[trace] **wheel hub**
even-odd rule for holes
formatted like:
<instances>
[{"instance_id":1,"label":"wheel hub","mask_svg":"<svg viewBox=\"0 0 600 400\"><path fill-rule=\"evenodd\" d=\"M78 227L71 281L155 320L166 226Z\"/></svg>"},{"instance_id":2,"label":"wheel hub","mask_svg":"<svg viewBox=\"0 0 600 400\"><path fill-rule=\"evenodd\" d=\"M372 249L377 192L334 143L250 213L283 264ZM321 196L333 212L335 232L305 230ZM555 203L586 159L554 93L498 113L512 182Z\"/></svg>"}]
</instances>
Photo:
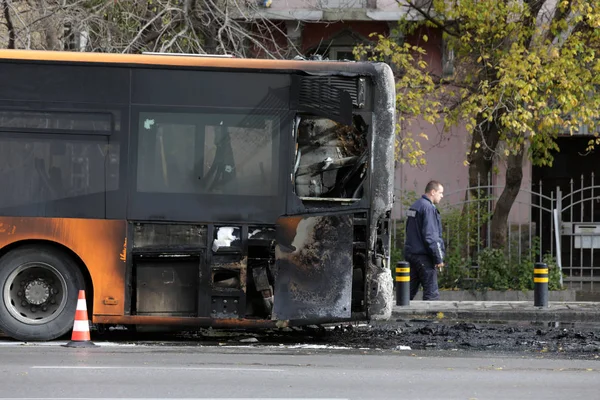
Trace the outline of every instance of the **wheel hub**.
<instances>
[{"instance_id":1,"label":"wheel hub","mask_svg":"<svg viewBox=\"0 0 600 400\"><path fill-rule=\"evenodd\" d=\"M31 304L36 305L40 305L46 302L49 298L51 293L50 290L50 286L43 280L38 278L28 283L25 287L25 299Z\"/></svg>"},{"instance_id":2,"label":"wheel hub","mask_svg":"<svg viewBox=\"0 0 600 400\"><path fill-rule=\"evenodd\" d=\"M25 262L15 269L7 278L2 291L3 301L12 317L25 324L32 325L46 324L56 318L67 305L67 283L63 275L54 267L46 262Z\"/></svg>"}]
</instances>

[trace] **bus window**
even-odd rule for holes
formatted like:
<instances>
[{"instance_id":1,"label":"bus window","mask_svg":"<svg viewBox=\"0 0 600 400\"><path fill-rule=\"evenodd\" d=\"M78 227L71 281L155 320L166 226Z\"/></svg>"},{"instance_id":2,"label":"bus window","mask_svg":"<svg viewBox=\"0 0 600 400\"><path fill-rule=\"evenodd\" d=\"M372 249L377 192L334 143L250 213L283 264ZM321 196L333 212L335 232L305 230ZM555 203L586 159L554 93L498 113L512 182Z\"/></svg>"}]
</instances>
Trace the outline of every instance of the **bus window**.
<instances>
[{"instance_id":1,"label":"bus window","mask_svg":"<svg viewBox=\"0 0 600 400\"><path fill-rule=\"evenodd\" d=\"M138 173L138 191L145 192L184 193L192 190L194 182L196 135L196 125L166 121L162 122L159 116L152 118L142 116L142 122L139 136Z\"/></svg>"},{"instance_id":2,"label":"bus window","mask_svg":"<svg viewBox=\"0 0 600 400\"><path fill-rule=\"evenodd\" d=\"M105 166L107 161L108 137L102 136L94 136L90 138L84 138L80 136L65 136L61 138L45 135L24 135L20 137L2 134L0 138L0 179L3 183L4 190L0 191L0 208L9 213L11 208L22 209L26 214L34 216L53 216L74 217L79 216L104 217L104 196L95 201L75 207L63 202L76 197L102 194L106 191Z\"/></svg>"},{"instance_id":3,"label":"bus window","mask_svg":"<svg viewBox=\"0 0 600 400\"><path fill-rule=\"evenodd\" d=\"M137 192L214 194L256 196L271 196L276 194L277 190L275 171L277 171L277 140L279 128L276 118L267 116L228 114L205 114L159 113L141 112L139 121L138 164Z\"/></svg>"},{"instance_id":4,"label":"bus window","mask_svg":"<svg viewBox=\"0 0 600 400\"><path fill-rule=\"evenodd\" d=\"M273 174L273 135L276 131L273 120L260 120L257 126L248 125L244 126L207 125L205 130L206 136L206 141L204 157L204 175L201 180L202 192L213 193L239 195L269 196L277 194Z\"/></svg>"},{"instance_id":5,"label":"bus window","mask_svg":"<svg viewBox=\"0 0 600 400\"><path fill-rule=\"evenodd\" d=\"M297 146L295 166L295 192L303 200L331 199L358 199L362 197L366 178L368 153L367 134L367 128L360 116L355 116L354 126L345 125L325 118L310 116L302 116L297 119Z\"/></svg>"}]
</instances>

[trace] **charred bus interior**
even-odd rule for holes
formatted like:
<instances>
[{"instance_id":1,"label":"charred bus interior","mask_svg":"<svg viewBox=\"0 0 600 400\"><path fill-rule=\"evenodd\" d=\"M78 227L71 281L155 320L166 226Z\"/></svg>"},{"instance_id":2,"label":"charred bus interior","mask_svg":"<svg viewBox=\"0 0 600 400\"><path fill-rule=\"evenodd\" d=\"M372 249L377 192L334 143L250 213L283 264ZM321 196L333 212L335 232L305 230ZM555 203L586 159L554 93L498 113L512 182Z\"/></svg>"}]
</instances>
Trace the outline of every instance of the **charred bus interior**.
<instances>
[{"instance_id":1,"label":"charred bus interior","mask_svg":"<svg viewBox=\"0 0 600 400\"><path fill-rule=\"evenodd\" d=\"M277 224L189 224L161 222L132 222L130 228L132 264L131 269L131 315L147 316L206 317L213 319L306 319L349 318L352 312L364 312L368 239L368 213L360 210L349 213L344 208L364 198L369 156L368 127L361 115L354 115L349 125L304 112L293 119L293 157L288 160L292 169L291 192L305 212L296 216L280 217ZM235 174L243 167L250 168L253 161L261 165L250 190L266 190L265 167L270 163L243 158L244 151L253 146L246 140L234 141L223 125L219 125L221 132L216 148L208 165L210 183L199 186L201 190L232 187L239 191L239 179ZM158 176L168 177L168 164L160 156ZM298 234L304 238L303 250L292 243ZM288 257L282 255L299 250L299 257ZM259 153L256 148L248 153L254 157ZM164 154L163 148L151 151ZM159 119L152 119L159 128ZM161 143L153 137L152 142Z\"/></svg>"}]
</instances>

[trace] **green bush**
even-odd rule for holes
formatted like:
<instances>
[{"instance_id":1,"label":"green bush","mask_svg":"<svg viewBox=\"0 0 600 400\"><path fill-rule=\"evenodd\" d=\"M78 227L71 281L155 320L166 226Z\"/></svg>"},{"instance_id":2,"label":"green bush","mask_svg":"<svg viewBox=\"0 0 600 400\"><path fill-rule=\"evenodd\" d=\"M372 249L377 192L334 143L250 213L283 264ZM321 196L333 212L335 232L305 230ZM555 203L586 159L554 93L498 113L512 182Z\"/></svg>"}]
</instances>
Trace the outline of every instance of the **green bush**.
<instances>
[{"instance_id":1,"label":"green bush","mask_svg":"<svg viewBox=\"0 0 600 400\"><path fill-rule=\"evenodd\" d=\"M543 262L547 264L549 271L549 290L560 290L565 289L560 285L561 279L561 272L558 267L558 262L557 264L556 258L549 254L545 254L543 258Z\"/></svg>"},{"instance_id":2,"label":"green bush","mask_svg":"<svg viewBox=\"0 0 600 400\"><path fill-rule=\"evenodd\" d=\"M471 276L471 272L467 262L453 262L449 261L443 271L443 273L438 275L438 284L440 288L451 290L458 290L471 289L475 282Z\"/></svg>"},{"instance_id":3,"label":"green bush","mask_svg":"<svg viewBox=\"0 0 600 400\"><path fill-rule=\"evenodd\" d=\"M397 266L397 262L402 261L404 260L403 256L403 252L402 248L398 247L393 247L390 251L390 264L391 262L390 268L393 269Z\"/></svg>"},{"instance_id":4,"label":"green bush","mask_svg":"<svg viewBox=\"0 0 600 400\"><path fill-rule=\"evenodd\" d=\"M509 258L503 250L487 248L483 250L478 254L477 261L479 268L478 289L483 291L488 290L516 290L525 291L534 289L534 283L533 281L535 264L539 254L539 241L535 240L528 256L520 259L515 255ZM546 255L542 258L549 270L549 290L560 290L560 272L557 266L556 260L551 255Z\"/></svg>"},{"instance_id":5,"label":"green bush","mask_svg":"<svg viewBox=\"0 0 600 400\"><path fill-rule=\"evenodd\" d=\"M511 276L509 263L505 256L503 250L487 248L480 252L477 258L477 264L479 268L478 286L483 289L504 290L514 288L512 284L514 281Z\"/></svg>"}]
</instances>

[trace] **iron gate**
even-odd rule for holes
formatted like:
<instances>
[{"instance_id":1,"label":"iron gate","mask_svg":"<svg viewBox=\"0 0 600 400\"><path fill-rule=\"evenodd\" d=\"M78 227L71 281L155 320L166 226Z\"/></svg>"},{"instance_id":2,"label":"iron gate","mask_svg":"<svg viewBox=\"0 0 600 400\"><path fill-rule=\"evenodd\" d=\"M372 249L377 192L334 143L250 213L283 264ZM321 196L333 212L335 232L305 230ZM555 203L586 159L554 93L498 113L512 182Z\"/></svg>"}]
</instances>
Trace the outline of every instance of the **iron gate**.
<instances>
[{"instance_id":1,"label":"iron gate","mask_svg":"<svg viewBox=\"0 0 600 400\"><path fill-rule=\"evenodd\" d=\"M565 194L559 185L556 190L556 199L555 224L559 229L560 233L557 238L564 279L568 287L588 292L593 292L600 287L600 185L596 185L593 172L588 180L582 175L578 183L574 179L570 180Z\"/></svg>"}]
</instances>

